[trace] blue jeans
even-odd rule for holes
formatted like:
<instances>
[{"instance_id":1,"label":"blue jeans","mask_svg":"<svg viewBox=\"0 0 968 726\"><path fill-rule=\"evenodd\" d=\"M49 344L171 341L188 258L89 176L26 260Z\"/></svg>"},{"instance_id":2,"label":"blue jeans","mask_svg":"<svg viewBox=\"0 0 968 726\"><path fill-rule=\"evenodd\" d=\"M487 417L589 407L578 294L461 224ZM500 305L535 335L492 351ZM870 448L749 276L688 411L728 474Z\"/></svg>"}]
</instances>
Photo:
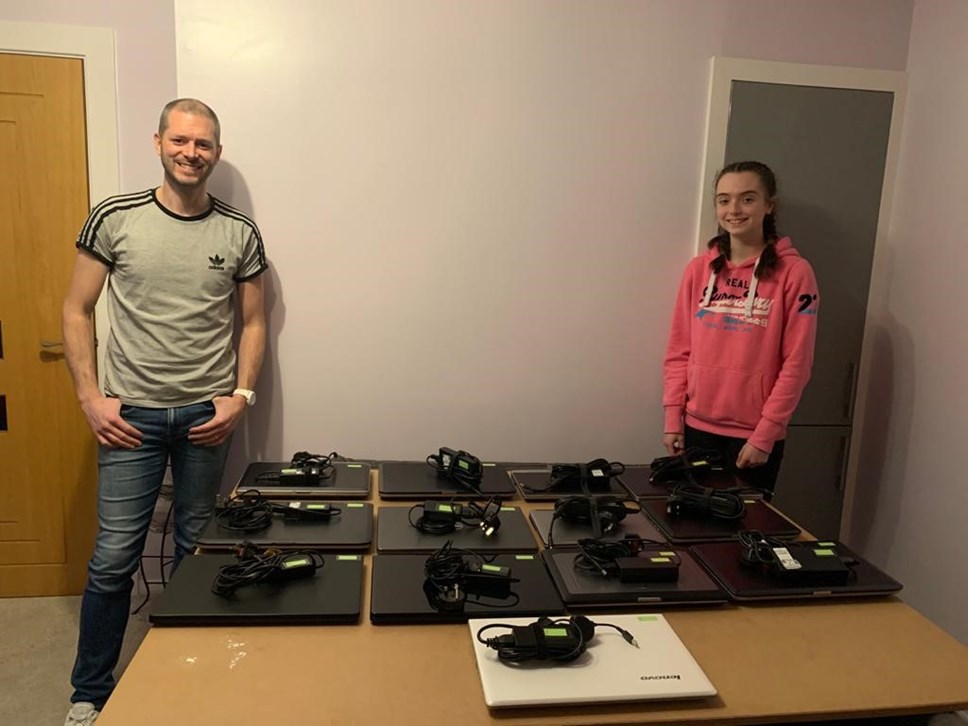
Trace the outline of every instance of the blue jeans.
<instances>
[{"instance_id":1,"label":"blue jeans","mask_svg":"<svg viewBox=\"0 0 968 726\"><path fill-rule=\"evenodd\" d=\"M89 701L101 709L115 686L113 672L118 660L128 619L133 576L138 567L166 467L170 459L173 484L173 512L175 552L172 571L183 557L194 549L196 539L213 511L223 472L229 441L214 447L197 446L187 439L188 429L212 419L215 404L206 402L182 407L154 409L122 405L121 416L144 434L141 445L134 449L99 447L98 515L99 528L92 557L88 566L88 582L82 598L77 656L71 678L74 689L71 702Z\"/></svg>"}]
</instances>

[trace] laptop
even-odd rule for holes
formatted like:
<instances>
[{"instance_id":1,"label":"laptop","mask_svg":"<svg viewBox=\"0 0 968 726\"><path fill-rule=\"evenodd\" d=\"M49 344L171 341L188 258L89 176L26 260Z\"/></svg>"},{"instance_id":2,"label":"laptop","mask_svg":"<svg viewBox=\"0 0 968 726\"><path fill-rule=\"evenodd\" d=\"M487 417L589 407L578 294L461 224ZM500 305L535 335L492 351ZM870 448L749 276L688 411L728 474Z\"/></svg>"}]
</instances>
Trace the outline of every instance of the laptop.
<instances>
[{"instance_id":1,"label":"laptop","mask_svg":"<svg viewBox=\"0 0 968 726\"><path fill-rule=\"evenodd\" d=\"M669 549L677 554L680 560L678 579L674 581L637 583L631 582L620 582L617 577L606 577L575 568L575 559L581 554L576 550L555 548L541 553L562 599L569 610L575 610L614 607L625 607L652 603L666 605L717 604L728 602L727 593L707 574L686 549L675 548L670 545Z\"/></svg>"},{"instance_id":2,"label":"laptop","mask_svg":"<svg viewBox=\"0 0 968 726\"><path fill-rule=\"evenodd\" d=\"M203 554L187 556L182 560L165 589L152 603L148 621L156 626L267 625L298 625L354 623L360 619L363 577L363 557L358 554L341 555L329 554L323 555L324 566L311 577L278 583L260 583L240 588L226 598L211 592L212 584L221 566L239 561L232 555Z\"/></svg>"},{"instance_id":3,"label":"laptop","mask_svg":"<svg viewBox=\"0 0 968 726\"><path fill-rule=\"evenodd\" d=\"M369 495L370 485L370 464L362 462L332 462L332 475L327 478L322 478L316 483L301 481L290 482L285 479L280 480L277 475L284 469L290 469L290 462L280 462L251 462L237 484L236 491L255 490L267 498L284 498L288 499L301 498L365 498Z\"/></svg>"},{"instance_id":4,"label":"laptop","mask_svg":"<svg viewBox=\"0 0 968 726\"><path fill-rule=\"evenodd\" d=\"M630 534L637 535L643 539L658 541L666 541L664 537L652 523L641 512L629 513L612 531L603 535L601 539L608 541L619 540ZM592 526L589 524L566 521L559 517L554 523L553 542L555 548L562 547L575 546L579 539L594 537ZM544 546L548 547L548 537L554 510L548 509L535 509L530 512L530 519Z\"/></svg>"},{"instance_id":5,"label":"laptop","mask_svg":"<svg viewBox=\"0 0 968 726\"><path fill-rule=\"evenodd\" d=\"M598 627L586 651L571 663L536 661L515 666L506 664L498 659L497 651L480 642L477 635L482 627L495 623L524 626L531 624L534 618L493 618L472 620L468 624L486 705L491 708L703 698L715 696L718 692L663 615L656 614L597 615L595 622L614 624L632 633L639 647L630 646L616 630ZM482 636L486 638L511 632L504 629L491 629Z\"/></svg>"},{"instance_id":6,"label":"laptop","mask_svg":"<svg viewBox=\"0 0 968 726\"><path fill-rule=\"evenodd\" d=\"M647 465L629 465L620 477L624 485L632 495L638 499L659 498L665 498L679 482L651 481L652 469ZM740 488L743 494L749 498L760 498L764 495L762 491L750 488L733 474L725 469L718 468L705 470L697 470L691 473L694 481L700 485L719 490L723 489Z\"/></svg>"},{"instance_id":7,"label":"laptop","mask_svg":"<svg viewBox=\"0 0 968 726\"><path fill-rule=\"evenodd\" d=\"M213 516L206 525L197 541L198 546L207 549L231 549L246 540L260 547L272 546L287 549L298 548L322 550L367 550L373 536L373 507L369 502L325 502L340 510L340 514L323 521L285 521L283 513L274 513L269 527L259 532L247 533L227 529L219 525ZM318 500L305 501L282 501L274 503L283 506L294 505L309 509L325 503Z\"/></svg>"},{"instance_id":8,"label":"laptop","mask_svg":"<svg viewBox=\"0 0 968 726\"><path fill-rule=\"evenodd\" d=\"M630 494L621 483L622 476L591 478L587 480L584 487L581 482L574 479L552 486L551 466L527 468L514 468L509 471L510 478L522 496L527 501L551 501L564 497L582 495L608 495L626 497Z\"/></svg>"},{"instance_id":9,"label":"laptop","mask_svg":"<svg viewBox=\"0 0 968 726\"><path fill-rule=\"evenodd\" d=\"M420 531L411 525L411 519L415 521L421 514L420 506L413 510L408 506L382 506L379 511L377 525L377 553L430 553L439 549L447 540L452 540L455 547L481 553L503 552L508 553L532 553L537 551L537 546L530 528L521 510L516 507L502 506L499 514L501 526L489 537L478 527L459 523L454 531L446 534L428 534Z\"/></svg>"},{"instance_id":10,"label":"laptop","mask_svg":"<svg viewBox=\"0 0 968 726\"><path fill-rule=\"evenodd\" d=\"M713 541L735 540L740 530L756 530L768 537L784 539L792 539L800 535L800 529L782 515L760 499L744 498L746 510L744 517L737 520L725 520L687 513L672 515L666 512L666 500L645 499L640 501L643 511L649 517L666 540L678 544L689 544Z\"/></svg>"},{"instance_id":11,"label":"laptop","mask_svg":"<svg viewBox=\"0 0 968 726\"><path fill-rule=\"evenodd\" d=\"M824 584L825 573L807 576L806 582L798 582L796 578L784 578L770 575L764 565L745 565L741 560L742 547L738 542L698 544L690 548L694 555L723 587L733 600L740 601L807 598L814 599L850 597L881 596L897 593L902 589L902 585L872 564L865 560L841 543L834 541L788 543L788 552L795 559L800 558L806 563L819 551L824 559L838 559L849 569L845 577L835 573L829 584ZM811 551L804 556L800 554L801 548Z\"/></svg>"},{"instance_id":12,"label":"laptop","mask_svg":"<svg viewBox=\"0 0 968 726\"><path fill-rule=\"evenodd\" d=\"M480 498L480 494L460 483L439 475L433 468L424 461L404 461L400 462L381 462L379 466L379 492L381 499L471 499ZM483 474L479 490L486 497L496 496L513 497L516 492L507 474L507 467L503 464L487 462L483 464Z\"/></svg>"},{"instance_id":13,"label":"laptop","mask_svg":"<svg viewBox=\"0 0 968 726\"><path fill-rule=\"evenodd\" d=\"M370 601L370 620L376 624L405 623L443 623L464 622L469 618L494 616L498 614L537 616L563 614L564 607L548 572L538 554L498 554L486 557L485 562L491 566L510 568L512 577L521 580L510 585L514 597L503 598L469 595L461 608L448 610L435 605L435 592L426 580L423 568L428 555L378 554L372 558L372 579Z\"/></svg>"}]
</instances>

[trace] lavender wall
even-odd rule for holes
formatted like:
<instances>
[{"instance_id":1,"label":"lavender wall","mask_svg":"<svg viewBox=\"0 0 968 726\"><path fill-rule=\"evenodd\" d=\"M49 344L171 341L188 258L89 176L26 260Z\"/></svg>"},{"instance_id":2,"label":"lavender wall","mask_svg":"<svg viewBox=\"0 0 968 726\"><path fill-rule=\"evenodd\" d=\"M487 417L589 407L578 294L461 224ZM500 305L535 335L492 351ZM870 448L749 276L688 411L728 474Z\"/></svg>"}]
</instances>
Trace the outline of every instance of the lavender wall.
<instances>
[{"instance_id":1,"label":"lavender wall","mask_svg":"<svg viewBox=\"0 0 968 726\"><path fill-rule=\"evenodd\" d=\"M850 536L853 543L906 584L905 599L968 644L968 572L963 535L968 508L965 468L960 458L968 402L963 379L968 343L961 312L968 266L964 252L965 224L960 212L968 195L968 148L961 120L968 114L968 94L963 71L968 64L968 5L960 0L920 0L915 9L908 62L909 90L892 216L887 243L888 260L886 294L872 303L874 358L871 402L865 424Z\"/></svg>"},{"instance_id":2,"label":"lavender wall","mask_svg":"<svg viewBox=\"0 0 968 726\"><path fill-rule=\"evenodd\" d=\"M0 11L0 21L10 21L103 27L115 30L118 77L120 179L122 190L142 189L159 183L159 164L150 142L161 107L176 94L174 6L171 2L129 2L125 0L86 0L82 2L67 0L33 0L32 2L4 3Z\"/></svg>"}]
</instances>

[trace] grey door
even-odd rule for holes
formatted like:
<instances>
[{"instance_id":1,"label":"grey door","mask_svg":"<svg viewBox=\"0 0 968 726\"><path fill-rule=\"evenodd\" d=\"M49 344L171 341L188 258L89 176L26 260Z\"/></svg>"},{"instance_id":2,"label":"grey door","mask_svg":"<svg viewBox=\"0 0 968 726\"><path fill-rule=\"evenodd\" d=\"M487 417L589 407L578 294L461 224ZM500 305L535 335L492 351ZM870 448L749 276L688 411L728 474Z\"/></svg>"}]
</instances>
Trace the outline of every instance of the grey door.
<instances>
[{"instance_id":1,"label":"grey door","mask_svg":"<svg viewBox=\"0 0 968 726\"><path fill-rule=\"evenodd\" d=\"M787 448L799 451L808 444L813 448L802 456L790 454L781 471L777 487L777 502L787 501L788 513L810 529L811 520L831 534L827 523L839 520L843 493L826 482L818 489L815 479L794 468L813 468L818 477L841 471L841 434L830 437L811 434L798 437L797 427L844 427L851 423L865 319L894 96L892 92L733 81L724 163L752 159L767 163L777 174L779 188L778 227L811 263L817 275L821 298L817 346L812 376L792 422ZM809 511L800 508L807 498L793 489L808 485L821 502L812 502ZM795 437L803 440L793 447Z\"/></svg>"}]
</instances>

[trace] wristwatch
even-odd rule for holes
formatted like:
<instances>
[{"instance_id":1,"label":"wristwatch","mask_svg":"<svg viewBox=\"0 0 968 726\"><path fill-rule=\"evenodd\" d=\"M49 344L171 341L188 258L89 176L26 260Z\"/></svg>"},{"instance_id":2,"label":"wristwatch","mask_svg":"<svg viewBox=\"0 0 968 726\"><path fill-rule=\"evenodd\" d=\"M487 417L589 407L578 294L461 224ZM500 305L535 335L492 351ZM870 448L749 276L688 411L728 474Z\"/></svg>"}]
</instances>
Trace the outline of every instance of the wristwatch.
<instances>
[{"instance_id":1,"label":"wristwatch","mask_svg":"<svg viewBox=\"0 0 968 726\"><path fill-rule=\"evenodd\" d=\"M240 388L236 388L231 395L235 396L238 395L244 398L248 407L253 407L256 402L256 393L252 390Z\"/></svg>"}]
</instances>

